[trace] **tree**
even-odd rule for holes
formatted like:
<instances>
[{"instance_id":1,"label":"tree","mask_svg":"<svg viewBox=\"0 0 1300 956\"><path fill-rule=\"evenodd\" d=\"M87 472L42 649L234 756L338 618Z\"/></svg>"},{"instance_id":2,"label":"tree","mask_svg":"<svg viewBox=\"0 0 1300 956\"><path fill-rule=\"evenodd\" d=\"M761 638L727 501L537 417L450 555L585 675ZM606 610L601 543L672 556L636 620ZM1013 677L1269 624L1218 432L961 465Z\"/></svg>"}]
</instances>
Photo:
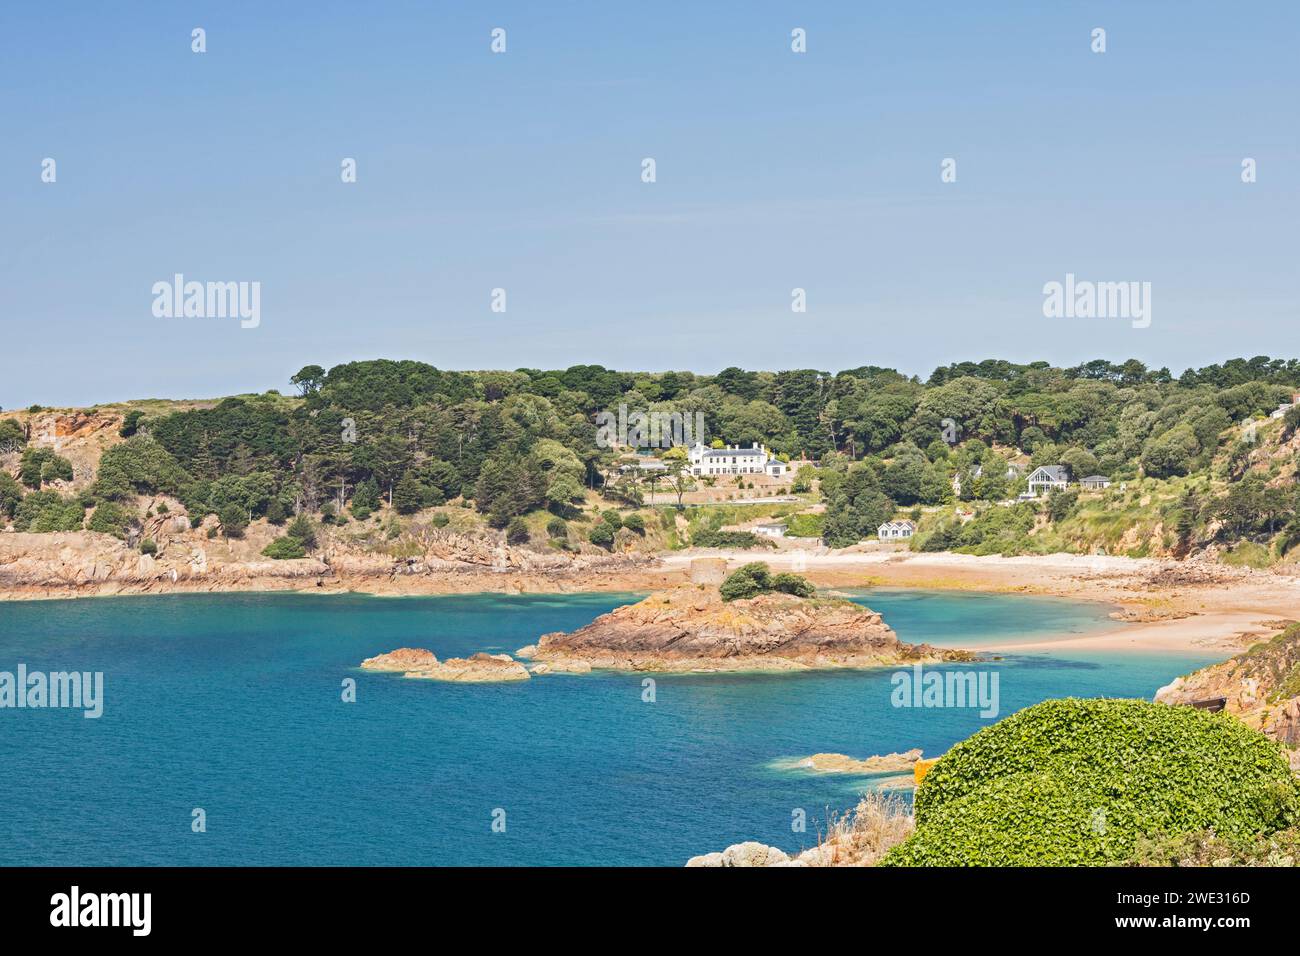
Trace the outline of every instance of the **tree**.
<instances>
[{"instance_id":1,"label":"tree","mask_svg":"<svg viewBox=\"0 0 1300 956\"><path fill-rule=\"evenodd\" d=\"M508 544L515 545L527 544L530 539L530 535L528 527L525 521L519 517L514 517L509 523L506 530L506 540Z\"/></svg>"},{"instance_id":2,"label":"tree","mask_svg":"<svg viewBox=\"0 0 1300 956\"><path fill-rule=\"evenodd\" d=\"M241 538L246 530L248 523L247 513L243 507L233 503L224 506L218 512L218 517L224 535L229 538Z\"/></svg>"},{"instance_id":3,"label":"tree","mask_svg":"<svg viewBox=\"0 0 1300 956\"><path fill-rule=\"evenodd\" d=\"M1147 440L1142 449L1141 463L1147 474L1153 477L1162 478L1188 474L1194 460L1201 450L1199 441L1189 425L1179 424L1160 435Z\"/></svg>"},{"instance_id":4,"label":"tree","mask_svg":"<svg viewBox=\"0 0 1300 956\"><path fill-rule=\"evenodd\" d=\"M9 418L0 420L0 454L12 453L21 449L25 446L27 439L26 431L16 419Z\"/></svg>"},{"instance_id":5,"label":"tree","mask_svg":"<svg viewBox=\"0 0 1300 956\"><path fill-rule=\"evenodd\" d=\"M316 548L317 542L315 529L310 519L304 514L300 514L291 522L286 530L286 536L299 541L304 548L309 550Z\"/></svg>"},{"instance_id":6,"label":"tree","mask_svg":"<svg viewBox=\"0 0 1300 956\"><path fill-rule=\"evenodd\" d=\"M301 396L309 396L318 392L326 378L326 371L319 365L309 365L304 367L297 373L290 378L290 383L297 387Z\"/></svg>"},{"instance_id":7,"label":"tree","mask_svg":"<svg viewBox=\"0 0 1300 956\"><path fill-rule=\"evenodd\" d=\"M399 514L406 515L417 513L423 507L426 490L412 471L407 471L396 484L392 497L393 506Z\"/></svg>"},{"instance_id":8,"label":"tree","mask_svg":"<svg viewBox=\"0 0 1300 956\"><path fill-rule=\"evenodd\" d=\"M840 484L829 496L822 540L830 547L839 548L848 546L875 535L879 525L890 519L896 510L896 504L880 490L874 470L867 462L853 465Z\"/></svg>"},{"instance_id":9,"label":"tree","mask_svg":"<svg viewBox=\"0 0 1300 956\"><path fill-rule=\"evenodd\" d=\"M7 518L13 517L24 495L21 485L6 472L0 470L0 517Z\"/></svg>"},{"instance_id":10,"label":"tree","mask_svg":"<svg viewBox=\"0 0 1300 956\"><path fill-rule=\"evenodd\" d=\"M130 437L134 435L138 432L141 420L143 419L145 414L142 410L137 409L133 409L125 413L122 424L119 429L119 435L124 438Z\"/></svg>"},{"instance_id":11,"label":"tree","mask_svg":"<svg viewBox=\"0 0 1300 956\"><path fill-rule=\"evenodd\" d=\"M356 485L352 498L351 509L355 517L359 520L365 520L375 511L379 509L380 505L378 485L372 477L368 477Z\"/></svg>"},{"instance_id":12,"label":"tree","mask_svg":"<svg viewBox=\"0 0 1300 956\"><path fill-rule=\"evenodd\" d=\"M89 531L109 534L119 538L125 538L127 526L130 522L131 517L124 507L112 501L102 501L95 507L87 526Z\"/></svg>"}]
</instances>

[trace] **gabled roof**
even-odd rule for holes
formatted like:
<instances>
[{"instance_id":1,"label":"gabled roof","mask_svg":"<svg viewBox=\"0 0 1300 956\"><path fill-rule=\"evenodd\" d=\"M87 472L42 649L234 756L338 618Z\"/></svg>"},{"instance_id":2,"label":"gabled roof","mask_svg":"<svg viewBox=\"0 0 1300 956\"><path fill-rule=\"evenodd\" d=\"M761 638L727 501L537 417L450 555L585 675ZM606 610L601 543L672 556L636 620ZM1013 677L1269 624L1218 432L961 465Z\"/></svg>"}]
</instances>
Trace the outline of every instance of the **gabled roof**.
<instances>
[{"instance_id":1,"label":"gabled roof","mask_svg":"<svg viewBox=\"0 0 1300 956\"><path fill-rule=\"evenodd\" d=\"M1082 479L1083 482L1093 482L1104 481L1109 482L1110 480L1108 476L1094 475Z\"/></svg>"},{"instance_id":2,"label":"gabled roof","mask_svg":"<svg viewBox=\"0 0 1300 956\"><path fill-rule=\"evenodd\" d=\"M1049 480L1064 482L1068 480L1068 472L1065 466L1057 465L1046 465L1038 467L1029 477L1031 479L1043 472Z\"/></svg>"}]
</instances>

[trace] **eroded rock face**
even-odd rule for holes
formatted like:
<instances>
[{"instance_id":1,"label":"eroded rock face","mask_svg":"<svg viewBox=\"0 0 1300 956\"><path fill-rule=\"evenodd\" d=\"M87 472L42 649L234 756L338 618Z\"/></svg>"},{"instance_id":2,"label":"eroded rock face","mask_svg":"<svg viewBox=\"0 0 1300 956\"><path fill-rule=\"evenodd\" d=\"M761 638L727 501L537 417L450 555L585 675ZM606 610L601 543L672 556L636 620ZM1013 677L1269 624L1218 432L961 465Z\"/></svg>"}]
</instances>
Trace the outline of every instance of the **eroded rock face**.
<instances>
[{"instance_id":1,"label":"eroded rock face","mask_svg":"<svg viewBox=\"0 0 1300 956\"><path fill-rule=\"evenodd\" d=\"M1291 748L1300 747L1300 625L1293 625L1271 639L1257 644L1228 660L1182 677L1159 689L1154 698L1158 702L1174 705L1224 698L1226 711ZM1292 756L1293 765L1300 766L1300 754Z\"/></svg>"},{"instance_id":2,"label":"eroded rock face","mask_svg":"<svg viewBox=\"0 0 1300 956\"><path fill-rule=\"evenodd\" d=\"M477 653L468 658L450 658L440 663L432 652L425 649L402 648L367 659L361 663L362 669L377 671L400 672L408 678L480 683L530 679L530 675L525 667L506 654Z\"/></svg>"},{"instance_id":3,"label":"eroded rock face","mask_svg":"<svg viewBox=\"0 0 1300 956\"><path fill-rule=\"evenodd\" d=\"M681 587L655 593L639 603L618 608L577 631L544 635L530 654L535 661L555 665L583 661L595 668L634 670L798 670L837 667L865 667L944 660L971 660L971 653L902 643L877 613L849 601L819 598L805 599L783 594L766 594L750 599L725 603L713 588Z\"/></svg>"}]
</instances>

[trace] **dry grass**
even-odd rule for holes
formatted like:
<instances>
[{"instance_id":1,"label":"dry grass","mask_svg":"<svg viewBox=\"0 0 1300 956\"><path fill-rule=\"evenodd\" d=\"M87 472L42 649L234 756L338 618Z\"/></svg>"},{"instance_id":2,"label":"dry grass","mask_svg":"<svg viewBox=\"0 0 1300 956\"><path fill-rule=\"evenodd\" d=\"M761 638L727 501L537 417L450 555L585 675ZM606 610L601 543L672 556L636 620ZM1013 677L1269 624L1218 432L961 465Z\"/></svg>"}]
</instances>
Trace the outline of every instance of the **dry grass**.
<instances>
[{"instance_id":1,"label":"dry grass","mask_svg":"<svg viewBox=\"0 0 1300 956\"><path fill-rule=\"evenodd\" d=\"M906 840L913 832L914 820L900 795L872 791L863 795L855 810L832 817L827 833L814 853L809 854L809 865L822 866L873 866L892 848Z\"/></svg>"}]
</instances>

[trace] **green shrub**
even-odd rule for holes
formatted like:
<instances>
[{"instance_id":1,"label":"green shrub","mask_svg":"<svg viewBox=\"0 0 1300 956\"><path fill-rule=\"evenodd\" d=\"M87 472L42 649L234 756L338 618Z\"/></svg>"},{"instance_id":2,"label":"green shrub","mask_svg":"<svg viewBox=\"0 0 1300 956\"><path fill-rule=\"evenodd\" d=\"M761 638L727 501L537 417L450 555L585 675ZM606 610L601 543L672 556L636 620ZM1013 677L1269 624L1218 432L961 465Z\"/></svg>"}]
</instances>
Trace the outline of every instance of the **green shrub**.
<instances>
[{"instance_id":1,"label":"green shrub","mask_svg":"<svg viewBox=\"0 0 1300 956\"><path fill-rule=\"evenodd\" d=\"M229 538L239 538L243 536L248 524L248 520L245 510L239 506L232 503L219 509L218 516L223 534Z\"/></svg>"},{"instance_id":2,"label":"green shrub","mask_svg":"<svg viewBox=\"0 0 1300 956\"><path fill-rule=\"evenodd\" d=\"M720 588L720 593L725 601L729 601L754 597L760 594L774 591L808 599L815 595L815 588L809 581L801 576L789 573L772 575L767 564L762 562L752 562L744 565L726 578Z\"/></svg>"},{"instance_id":3,"label":"green shrub","mask_svg":"<svg viewBox=\"0 0 1300 956\"><path fill-rule=\"evenodd\" d=\"M744 565L726 578L720 587L720 593L724 601L729 601L752 598L770 589L771 576L769 566L761 562L753 562Z\"/></svg>"},{"instance_id":4,"label":"green shrub","mask_svg":"<svg viewBox=\"0 0 1300 956\"><path fill-rule=\"evenodd\" d=\"M16 419L10 418L0 420L0 452L15 450L22 448L26 443L26 431Z\"/></svg>"},{"instance_id":5,"label":"green shrub","mask_svg":"<svg viewBox=\"0 0 1300 956\"><path fill-rule=\"evenodd\" d=\"M702 548L706 547L748 549L758 547L776 547L772 541L749 532L741 531L719 531L703 529L693 532L691 539L692 546Z\"/></svg>"},{"instance_id":6,"label":"green shrub","mask_svg":"<svg viewBox=\"0 0 1300 956\"><path fill-rule=\"evenodd\" d=\"M612 526L605 521L601 521L594 524L588 535L588 539L591 543L607 549L612 547L614 540L615 532Z\"/></svg>"},{"instance_id":7,"label":"green shrub","mask_svg":"<svg viewBox=\"0 0 1300 956\"><path fill-rule=\"evenodd\" d=\"M96 532L107 533L119 538L125 538L126 529L130 521L130 515L125 508L115 502L109 501L103 501L96 506L87 525L88 530Z\"/></svg>"},{"instance_id":8,"label":"green shrub","mask_svg":"<svg viewBox=\"0 0 1300 956\"><path fill-rule=\"evenodd\" d=\"M6 472L0 469L0 519L12 518L24 496L23 487Z\"/></svg>"},{"instance_id":9,"label":"green shrub","mask_svg":"<svg viewBox=\"0 0 1300 956\"><path fill-rule=\"evenodd\" d=\"M1033 865L1116 864L1130 859L1140 838L1185 834L1210 829L1230 840L1270 833L1300 820L1300 790L1279 745L1230 716L1138 700L1050 700L1006 718L954 747L931 769L915 797L916 834L887 857L886 865Z\"/></svg>"},{"instance_id":10,"label":"green shrub","mask_svg":"<svg viewBox=\"0 0 1300 956\"><path fill-rule=\"evenodd\" d=\"M36 533L45 533L63 531L77 531L82 529L85 510L77 498L64 498L54 491L34 491L26 495L16 507L13 524L16 531L26 531Z\"/></svg>"},{"instance_id":11,"label":"green shrub","mask_svg":"<svg viewBox=\"0 0 1300 956\"><path fill-rule=\"evenodd\" d=\"M151 538L144 538L140 545L140 554L152 556L157 554L158 549L155 541Z\"/></svg>"},{"instance_id":12,"label":"green shrub","mask_svg":"<svg viewBox=\"0 0 1300 956\"><path fill-rule=\"evenodd\" d=\"M567 538L568 532L568 525L562 518L556 517L552 517L547 524L547 533L550 538L557 539Z\"/></svg>"},{"instance_id":13,"label":"green shrub","mask_svg":"<svg viewBox=\"0 0 1300 956\"><path fill-rule=\"evenodd\" d=\"M530 539L530 535L528 527L525 521L520 517L514 517L509 523L506 530L506 540L508 544L517 545L526 544Z\"/></svg>"},{"instance_id":14,"label":"green shrub","mask_svg":"<svg viewBox=\"0 0 1300 956\"><path fill-rule=\"evenodd\" d=\"M636 513L631 513L622 519L622 525L635 533L643 536L645 533L645 525L644 520L640 514Z\"/></svg>"},{"instance_id":15,"label":"green shrub","mask_svg":"<svg viewBox=\"0 0 1300 956\"><path fill-rule=\"evenodd\" d=\"M304 514L298 514L286 529L286 536L295 539L306 549L315 548L317 543L315 528L309 518Z\"/></svg>"},{"instance_id":16,"label":"green shrub","mask_svg":"<svg viewBox=\"0 0 1300 956\"><path fill-rule=\"evenodd\" d=\"M22 482L30 488L39 489L43 483L48 483L56 480L71 481L73 477L73 468L69 460L58 455L48 448L27 447L21 457L19 475Z\"/></svg>"},{"instance_id":17,"label":"green shrub","mask_svg":"<svg viewBox=\"0 0 1300 956\"><path fill-rule=\"evenodd\" d=\"M301 541L293 537L285 536L272 541L263 549L262 554L267 557L277 560L301 558L306 557L306 552Z\"/></svg>"},{"instance_id":18,"label":"green shrub","mask_svg":"<svg viewBox=\"0 0 1300 956\"><path fill-rule=\"evenodd\" d=\"M139 428L141 420L144 418L144 411L137 409L133 409L125 413L122 424L119 429L119 435L124 438L130 437L136 434Z\"/></svg>"},{"instance_id":19,"label":"green shrub","mask_svg":"<svg viewBox=\"0 0 1300 956\"><path fill-rule=\"evenodd\" d=\"M815 595L816 590L812 583L802 576L790 573L781 573L774 576L771 580L771 589L778 592L785 593L804 598L810 598Z\"/></svg>"},{"instance_id":20,"label":"green shrub","mask_svg":"<svg viewBox=\"0 0 1300 956\"><path fill-rule=\"evenodd\" d=\"M431 519L431 524L435 527L440 528L445 527L451 522L447 514L443 512L436 512Z\"/></svg>"}]
</instances>

